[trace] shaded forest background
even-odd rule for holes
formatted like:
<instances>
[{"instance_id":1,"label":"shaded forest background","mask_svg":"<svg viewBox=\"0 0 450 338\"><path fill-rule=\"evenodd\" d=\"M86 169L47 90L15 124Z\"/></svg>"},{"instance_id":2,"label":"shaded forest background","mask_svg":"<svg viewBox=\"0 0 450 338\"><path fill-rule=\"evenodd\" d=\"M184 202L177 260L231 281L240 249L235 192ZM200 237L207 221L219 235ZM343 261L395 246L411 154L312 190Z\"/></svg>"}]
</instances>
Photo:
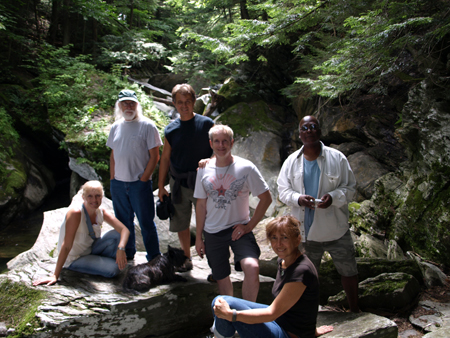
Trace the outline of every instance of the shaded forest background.
<instances>
[{"instance_id":1,"label":"shaded forest background","mask_svg":"<svg viewBox=\"0 0 450 338\"><path fill-rule=\"evenodd\" d=\"M15 0L4 0L0 5L0 168L1 201L14 193L23 178L12 166L21 137L26 137L44 148L55 141L62 151L70 152L70 142L82 143L84 155L70 154L81 162L86 162L104 177L108 170L108 157L105 145L107 133L102 129L107 125L118 91L125 87L132 87L137 91L146 112L156 123L161 132L168 121L168 117L154 107L151 97L144 95L143 89L126 81L128 76L139 79L160 79L175 75L193 85L196 90L220 84L230 77L242 86L239 95L257 95L266 101L293 111L302 99L314 100L314 110L329 105L347 105L366 95L392 97L402 92L399 106L410 88L425 80L442 87L448 84L450 69L449 57L450 7L448 1L438 0L388 1L384 0L333 0L325 1L291 0ZM401 107L398 108L397 124L402 124Z\"/></svg>"}]
</instances>

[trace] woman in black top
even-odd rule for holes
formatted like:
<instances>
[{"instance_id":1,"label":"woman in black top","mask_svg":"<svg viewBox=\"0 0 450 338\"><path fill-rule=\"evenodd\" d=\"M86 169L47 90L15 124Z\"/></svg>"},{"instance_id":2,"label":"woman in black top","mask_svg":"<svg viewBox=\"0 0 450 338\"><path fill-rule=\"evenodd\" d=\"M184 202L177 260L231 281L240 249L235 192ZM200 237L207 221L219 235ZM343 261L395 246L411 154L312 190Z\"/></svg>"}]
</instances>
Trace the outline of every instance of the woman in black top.
<instances>
[{"instance_id":1,"label":"woman in black top","mask_svg":"<svg viewBox=\"0 0 450 338\"><path fill-rule=\"evenodd\" d=\"M274 299L271 305L260 304L229 296L217 296L212 303L215 318L214 327L214 333L216 338L231 337L237 331L241 338L260 337L275 338L311 338L332 331L333 326L322 326L316 330L316 322L319 304L319 285L317 271L307 256L302 254L298 247L301 241L299 223L293 216L285 216L274 219L266 225L266 235L274 251L278 256L278 271L272 291Z\"/></svg>"}]
</instances>

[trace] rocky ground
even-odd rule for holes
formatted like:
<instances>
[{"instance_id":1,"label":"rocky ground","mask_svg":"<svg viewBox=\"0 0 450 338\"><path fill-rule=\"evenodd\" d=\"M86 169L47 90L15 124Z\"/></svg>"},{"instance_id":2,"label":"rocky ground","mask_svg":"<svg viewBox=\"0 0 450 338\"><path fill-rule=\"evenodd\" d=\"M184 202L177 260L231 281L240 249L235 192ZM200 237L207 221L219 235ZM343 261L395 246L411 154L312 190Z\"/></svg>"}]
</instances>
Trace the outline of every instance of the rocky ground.
<instances>
[{"instance_id":1,"label":"rocky ground","mask_svg":"<svg viewBox=\"0 0 450 338\"><path fill-rule=\"evenodd\" d=\"M416 318L426 315L434 314L433 310L426 309L421 306L417 306L409 313L399 314L389 317L392 320L397 324L399 332L399 337L404 338L415 338L424 336L427 332L420 328L412 324L409 319L410 316ZM431 302L446 304L450 303L450 287L448 283L446 286L436 286L428 289L423 292L421 296L420 301L433 301Z\"/></svg>"}]
</instances>

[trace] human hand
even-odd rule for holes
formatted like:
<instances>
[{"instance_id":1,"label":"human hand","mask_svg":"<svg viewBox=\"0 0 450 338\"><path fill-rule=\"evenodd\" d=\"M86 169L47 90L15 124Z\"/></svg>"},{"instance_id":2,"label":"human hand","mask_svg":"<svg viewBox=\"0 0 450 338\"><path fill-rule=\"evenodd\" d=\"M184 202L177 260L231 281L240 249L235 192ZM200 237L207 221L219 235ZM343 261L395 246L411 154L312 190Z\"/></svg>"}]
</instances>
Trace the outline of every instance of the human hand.
<instances>
[{"instance_id":1,"label":"human hand","mask_svg":"<svg viewBox=\"0 0 450 338\"><path fill-rule=\"evenodd\" d=\"M231 309L228 304L224 299L220 297L216 300L213 308L214 312L215 315L219 318L228 320L232 321L229 319L232 317L232 313Z\"/></svg>"},{"instance_id":2,"label":"human hand","mask_svg":"<svg viewBox=\"0 0 450 338\"><path fill-rule=\"evenodd\" d=\"M247 233L251 231L250 226L247 224L237 224L233 226L232 239L232 241L235 241L239 239Z\"/></svg>"},{"instance_id":3,"label":"human hand","mask_svg":"<svg viewBox=\"0 0 450 338\"><path fill-rule=\"evenodd\" d=\"M40 279L33 281L33 286L43 285L44 283L46 286L55 285L58 280L58 278L54 275L53 275L50 277L40 278Z\"/></svg>"},{"instance_id":4,"label":"human hand","mask_svg":"<svg viewBox=\"0 0 450 338\"><path fill-rule=\"evenodd\" d=\"M315 209L315 198L309 195L300 195L299 199L298 200L298 204L301 206L307 207L313 210Z\"/></svg>"},{"instance_id":5,"label":"human hand","mask_svg":"<svg viewBox=\"0 0 450 338\"><path fill-rule=\"evenodd\" d=\"M116 255L116 263L121 271L122 270L127 266L127 261L126 254L124 250L117 250Z\"/></svg>"},{"instance_id":6,"label":"human hand","mask_svg":"<svg viewBox=\"0 0 450 338\"><path fill-rule=\"evenodd\" d=\"M325 194L325 195L321 197L322 203L320 203L316 206L319 208L324 209L330 207L332 203L332 198L329 194Z\"/></svg>"},{"instance_id":7,"label":"human hand","mask_svg":"<svg viewBox=\"0 0 450 338\"><path fill-rule=\"evenodd\" d=\"M198 163L198 168L203 168L208 164L211 159L212 158L207 158L205 159L201 159Z\"/></svg>"},{"instance_id":8,"label":"human hand","mask_svg":"<svg viewBox=\"0 0 450 338\"><path fill-rule=\"evenodd\" d=\"M165 188L163 187L161 188L160 188L158 192L158 196L161 202L163 202L163 197L166 196L164 195L169 196L169 194Z\"/></svg>"},{"instance_id":9,"label":"human hand","mask_svg":"<svg viewBox=\"0 0 450 338\"><path fill-rule=\"evenodd\" d=\"M204 242L201 238L197 238L196 241L195 246L197 253L201 259L202 257L203 259L205 252L205 246Z\"/></svg>"},{"instance_id":10,"label":"human hand","mask_svg":"<svg viewBox=\"0 0 450 338\"><path fill-rule=\"evenodd\" d=\"M316 327L315 337L318 337L322 335L330 332L333 331L334 327L329 325L324 325L317 328Z\"/></svg>"}]
</instances>

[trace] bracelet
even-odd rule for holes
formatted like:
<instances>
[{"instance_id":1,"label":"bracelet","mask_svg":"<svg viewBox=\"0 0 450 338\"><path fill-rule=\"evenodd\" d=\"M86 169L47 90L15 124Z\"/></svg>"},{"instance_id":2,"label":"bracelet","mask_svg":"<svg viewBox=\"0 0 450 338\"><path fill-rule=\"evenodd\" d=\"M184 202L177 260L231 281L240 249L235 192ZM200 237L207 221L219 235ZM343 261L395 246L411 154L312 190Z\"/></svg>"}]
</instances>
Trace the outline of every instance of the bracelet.
<instances>
[{"instance_id":1,"label":"bracelet","mask_svg":"<svg viewBox=\"0 0 450 338\"><path fill-rule=\"evenodd\" d=\"M118 247L118 250L125 251L125 248L123 247Z\"/></svg>"},{"instance_id":2,"label":"bracelet","mask_svg":"<svg viewBox=\"0 0 450 338\"><path fill-rule=\"evenodd\" d=\"M233 311L232 318L232 322L236 322L236 320L237 314L236 309L231 310Z\"/></svg>"}]
</instances>

